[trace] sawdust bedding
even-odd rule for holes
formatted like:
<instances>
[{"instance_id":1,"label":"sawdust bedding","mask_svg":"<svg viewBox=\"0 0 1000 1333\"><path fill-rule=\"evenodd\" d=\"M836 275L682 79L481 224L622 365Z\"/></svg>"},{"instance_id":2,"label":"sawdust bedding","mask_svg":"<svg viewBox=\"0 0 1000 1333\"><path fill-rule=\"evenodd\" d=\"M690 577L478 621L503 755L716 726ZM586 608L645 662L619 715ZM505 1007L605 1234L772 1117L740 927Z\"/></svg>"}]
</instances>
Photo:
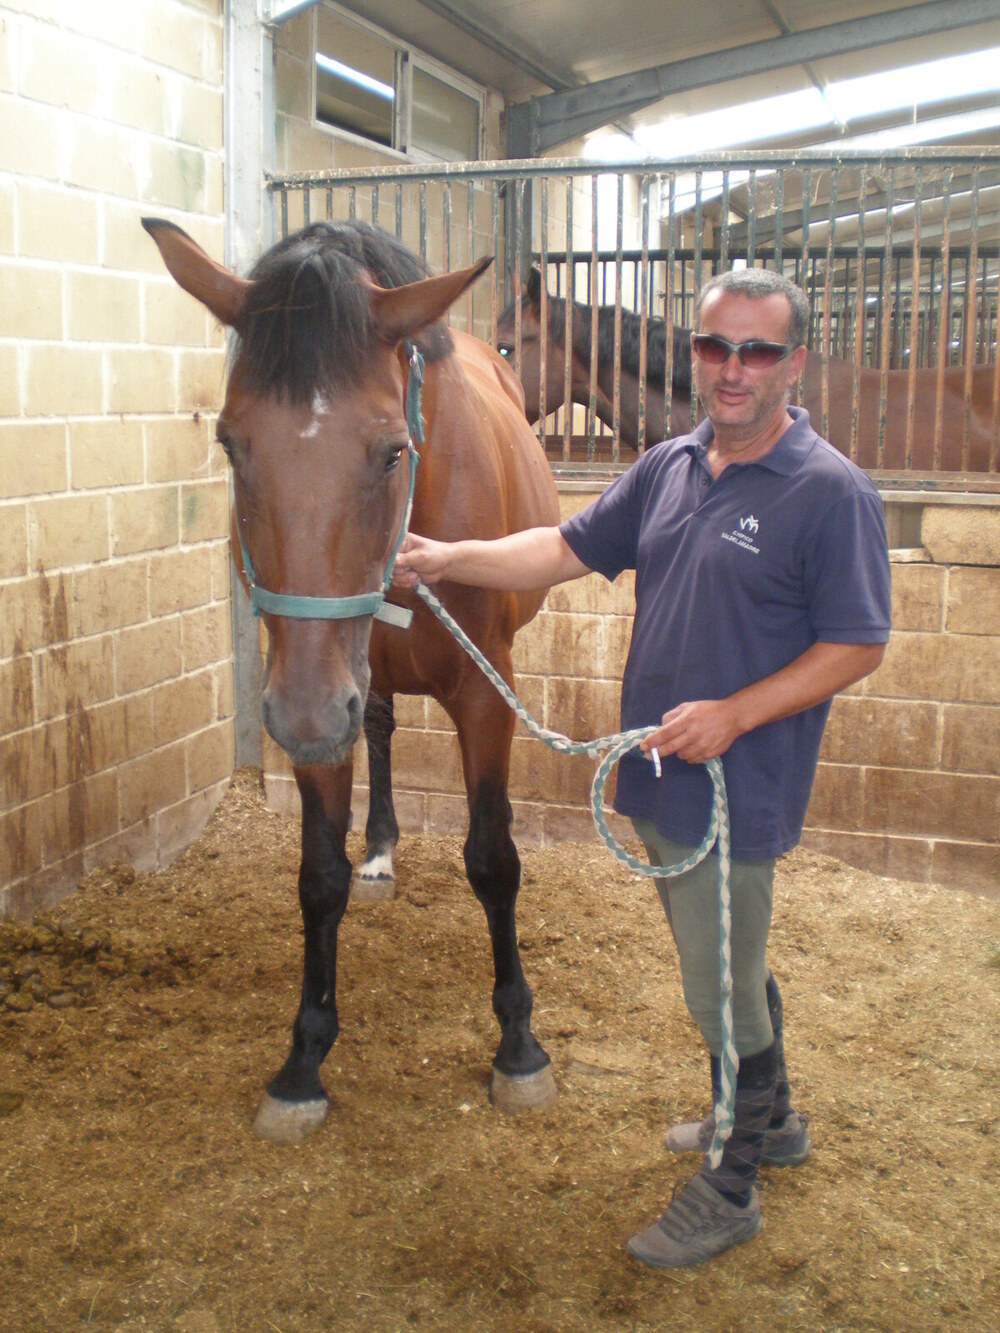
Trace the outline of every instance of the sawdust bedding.
<instances>
[{"instance_id":1,"label":"sawdust bedding","mask_svg":"<svg viewBox=\"0 0 1000 1333\"><path fill-rule=\"evenodd\" d=\"M216 1333L222 1330L460 1330L845 1329L994 1329L1000 1325L1000 1161L998 1155L1000 936L997 903L949 889L889 881L800 850L779 864L771 960L785 997L787 1046L798 1106L809 1114L815 1149L805 1167L761 1172L764 1230L756 1240L698 1269L660 1275L629 1260L623 1239L653 1217L697 1162L664 1153L663 1128L705 1110L706 1061L681 999L676 963L655 895L593 843L525 853L519 919L524 965L535 994L534 1029L552 1056L561 1092L555 1109L507 1120L490 1108L485 1090L496 1034L486 925L465 880L458 838L406 837L398 848L396 901L350 907L340 935L340 1038L324 1066L332 1115L304 1146L280 1149L253 1139L248 1128L262 1084L284 1058L300 977L296 823L266 810L254 775L244 770L202 836L167 872L145 875L120 866L93 872L57 909L0 930L0 1327L18 1333L81 1328Z\"/></svg>"}]
</instances>

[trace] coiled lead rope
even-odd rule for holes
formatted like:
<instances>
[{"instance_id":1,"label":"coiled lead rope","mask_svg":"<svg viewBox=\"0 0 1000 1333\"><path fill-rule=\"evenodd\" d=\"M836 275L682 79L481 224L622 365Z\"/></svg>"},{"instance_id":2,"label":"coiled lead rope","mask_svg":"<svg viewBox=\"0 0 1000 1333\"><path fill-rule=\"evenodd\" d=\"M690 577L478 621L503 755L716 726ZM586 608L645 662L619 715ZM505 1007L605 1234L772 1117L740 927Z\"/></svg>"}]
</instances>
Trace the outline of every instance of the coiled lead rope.
<instances>
[{"instance_id":1,"label":"coiled lead rope","mask_svg":"<svg viewBox=\"0 0 1000 1333\"><path fill-rule=\"evenodd\" d=\"M650 726L617 733L580 743L538 724L494 668L422 580L415 585L417 595L450 632L496 688L530 734L560 753L585 755L600 760L591 785L591 812L599 836L616 858L634 872L648 877L675 878L700 864L717 844L718 878L720 989L720 1011L722 1042L720 1101L715 1107L715 1131L707 1154L713 1168L720 1166L723 1148L733 1128L736 1081L739 1063L733 1030L730 871L730 831L728 806L723 768L719 758L709 759L705 765L713 786L713 799L707 832L700 845L685 859L670 867L652 865L630 855L615 839L603 815L603 793L606 779L616 762L658 728ZM659 777L659 756L654 754L654 763Z\"/></svg>"}]
</instances>

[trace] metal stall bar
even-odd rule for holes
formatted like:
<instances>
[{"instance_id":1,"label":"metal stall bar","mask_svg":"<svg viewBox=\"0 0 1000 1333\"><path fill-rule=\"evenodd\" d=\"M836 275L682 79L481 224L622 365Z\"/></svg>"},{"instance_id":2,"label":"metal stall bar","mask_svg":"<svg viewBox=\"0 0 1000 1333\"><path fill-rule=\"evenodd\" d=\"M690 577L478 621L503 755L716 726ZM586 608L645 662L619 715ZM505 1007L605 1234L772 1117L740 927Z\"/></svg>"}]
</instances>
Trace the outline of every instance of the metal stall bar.
<instances>
[{"instance_id":1,"label":"metal stall bar","mask_svg":"<svg viewBox=\"0 0 1000 1333\"><path fill-rule=\"evenodd\" d=\"M850 445L850 458L857 463L859 454L858 442L861 371L865 340L865 309L867 262L865 247L865 227L867 184L867 170L861 165L858 182L858 226L854 342L852 372L851 432Z\"/></svg>"},{"instance_id":2,"label":"metal stall bar","mask_svg":"<svg viewBox=\"0 0 1000 1333\"><path fill-rule=\"evenodd\" d=\"M909 357L907 387L907 408L904 465L907 470L911 470L914 444L916 387L919 356L919 315L921 260L921 204L923 179L922 166L918 163L916 169L915 185L914 222L911 267L911 291L909 333Z\"/></svg>"},{"instance_id":3,"label":"metal stall bar","mask_svg":"<svg viewBox=\"0 0 1000 1333\"><path fill-rule=\"evenodd\" d=\"M670 172L668 179L667 249L666 253L664 287L665 350L664 359L664 391L663 412L664 430L667 435L674 433L671 426L672 394L673 337L674 324L673 303L675 253L675 227L676 181L675 174Z\"/></svg>"},{"instance_id":4,"label":"metal stall bar","mask_svg":"<svg viewBox=\"0 0 1000 1333\"><path fill-rule=\"evenodd\" d=\"M622 302L623 280L622 266L623 244L624 173L618 173L616 180L616 232L615 277L614 340L612 406L612 463L617 464L620 459L621 405Z\"/></svg>"},{"instance_id":5,"label":"metal stall bar","mask_svg":"<svg viewBox=\"0 0 1000 1333\"><path fill-rule=\"evenodd\" d=\"M970 220L971 248L968 261L967 280L965 295L966 330L964 353L965 366L962 458L961 467L964 473L970 466L970 446L973 375L976 352L976 281L978 233L977 229L980 181L980 171L978 165L973 171L972 192L970 204Z\"/></svg>"},{"instance_id":6,"label":"metal stall bar","mask_svg":"<svg viewBox=\"0 0 1000 1333\"><path fill-rule=\"evenodd\" d=\"M824 281L823 314L823 330L821 342L821 436L827 440L829 436L829 397L831 324L832 318L834 253L839 170L835 169L831 173L829 207L830 214L827 241L827 254Z\"/></svg>"},{"instance_id":7,"label":"metal stall bar","mask_svg":"<svg viewBox=\"0 0 1000 1333\"><path fill-rule=\"evenodd\" d=\"M891 298L892 286L893 218L895 179L895 167L889 166L886 190L886 206L885 237L882 268L882 328L880 344L880 378L877 463L879 469L885 469L885 452L888 385L888 374L891 357L891 336L892 314Z\"/></svg>"},{"instance_id":8,"label":"metal stall bar","mask_svg":"<svg viewBox=\"0 0 1000 1333\"><path fill-rule=\"evenodd\" d=\"M575 298L575 264L573 248L573 177L567 177L565 206L566 210L566 279L564 295L564 365L563 398L564 402L562 455L564 462L570 462L571 452L573 405L572 401L573 331L573 305Z\"/></svg>"},{"instance_id":9,"label":"metal stall bar","mask_svg":"<svg viewBox=\"0 0 1000 1333\"><path fill-rule=\"evenodd\" d=\"M941 283L937 337L937 345L933 447L933 467L935 471L941 470L945 371L950 337L950 278L951 266L950 243L950 229L951 215L950 200L954 169L948 167L945 174L942 224Z\"/></svg>"},{"instance_id":10,"label":"metal stall bar","mask_svg":"<svg viewBox=\"0 0 1000 1333\"><path fill-rule=\"evenodd\" d=\"M649 199L650 179L646 175L640 181L640 223L642 238L642 254L639 285L640 339L639 355L636 448L639 453L645 448L646 422L647 356L649 263Z\"/></svg>"},{"instance_id":11,"label":"metal stall bar","mask_svg":"<svg viewBox=\"0 0 1000 1333\"><path fill-rule=\"evenodd\" d=\"M548 412L547 393L548 324L549 312L548 273L548 177L542 176L540 183L539 199L540 221L540 244L539 251L541 280L540 285L539 376L539 413L538 430L541 447L545 451Z\"/></svg>"},{"instance_id":12,"label":"metal stall bar","mask_svg":"<svg viewBox=\"0 0 1000 1333\"><path fill-rule=\"evenodd\" d=\"M591 178L592 198L591 257L588 293L591 309L588 423L588 462L594 461L597 413L598 309L599 302L597 281L598 273L598 177L595 173Z\"/></svg>"}]
</instances>

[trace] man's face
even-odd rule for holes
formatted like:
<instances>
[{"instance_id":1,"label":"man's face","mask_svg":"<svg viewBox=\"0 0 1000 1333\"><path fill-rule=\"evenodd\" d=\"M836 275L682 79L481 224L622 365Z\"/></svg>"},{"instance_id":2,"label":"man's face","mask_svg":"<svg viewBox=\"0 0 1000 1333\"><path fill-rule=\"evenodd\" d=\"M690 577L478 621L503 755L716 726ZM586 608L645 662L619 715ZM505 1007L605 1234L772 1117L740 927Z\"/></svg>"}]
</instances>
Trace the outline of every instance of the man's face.
<instances>
[{"instance_id":1,"label":"man's face","mask_svg":"<svg viewBox=\"0 0 1000 1333\"><path fill-rule=\"evenodd\" d=\"M771 368L749 369L732 353L722 365L711 365L693 353L692 360L696 388L704 409L716 428L728 428L739 433L752 433L783 413L789 393L799 374L806 355L806 348L796 349ZM755 339L778 343L787 342L791 312L787 300L779 293L755 299L731 292L715 291L708 295L701 309L698 332L717 334L735 344Z\"/></svg>"}]
</instances>

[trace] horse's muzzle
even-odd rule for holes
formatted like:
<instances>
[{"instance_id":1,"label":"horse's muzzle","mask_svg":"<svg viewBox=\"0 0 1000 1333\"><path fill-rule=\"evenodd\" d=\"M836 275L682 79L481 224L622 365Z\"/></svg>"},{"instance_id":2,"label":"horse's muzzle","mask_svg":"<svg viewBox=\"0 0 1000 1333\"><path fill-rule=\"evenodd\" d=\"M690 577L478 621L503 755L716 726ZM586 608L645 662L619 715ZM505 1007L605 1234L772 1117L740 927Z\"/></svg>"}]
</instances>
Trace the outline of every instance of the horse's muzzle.
<instances>
[{"instance_id":1,"label":"horse's muzzle","mask_svg":"<svg viewBox=\"0 0 1000 1333\"><path fill-rule=\"evenodd\" d=\"M297 705L281 694L266 688L262 698L262 721L268 733L286 753L296 767L318 764L339 765L347 759L361 731L365 701L357 686L351 685L322 701L309 700Z\"/></svg>"}]
</instances>

